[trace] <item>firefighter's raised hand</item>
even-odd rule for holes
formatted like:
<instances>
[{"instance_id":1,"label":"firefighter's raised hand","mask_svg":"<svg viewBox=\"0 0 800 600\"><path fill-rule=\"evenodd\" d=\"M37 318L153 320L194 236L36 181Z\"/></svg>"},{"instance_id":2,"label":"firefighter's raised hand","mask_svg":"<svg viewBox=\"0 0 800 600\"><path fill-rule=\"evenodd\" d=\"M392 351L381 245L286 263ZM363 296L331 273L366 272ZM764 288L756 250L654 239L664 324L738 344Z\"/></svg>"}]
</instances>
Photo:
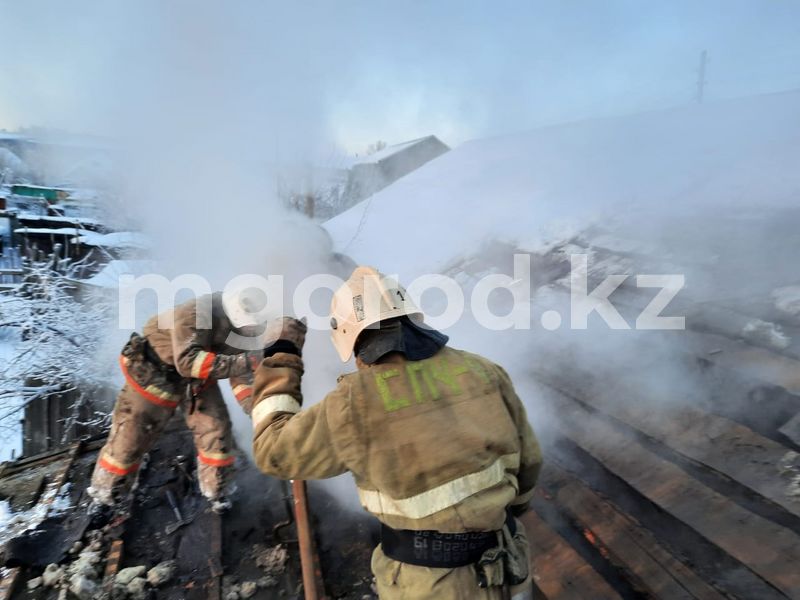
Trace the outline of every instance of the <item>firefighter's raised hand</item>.
<instances>
[{"instance_id":1,"label":"firefighter's raised hand","mask_svg":"<svg viewBox=\"0 0 800 600\"><path fill-rule=\"evenodd\" d=\"M284 352L301 356L307 330L305 319L296 319L292 317L285 316L271 321L267 326L265 337L266 343L263 356L266 358L280 352Z\"/></svg>"}]
</instances>

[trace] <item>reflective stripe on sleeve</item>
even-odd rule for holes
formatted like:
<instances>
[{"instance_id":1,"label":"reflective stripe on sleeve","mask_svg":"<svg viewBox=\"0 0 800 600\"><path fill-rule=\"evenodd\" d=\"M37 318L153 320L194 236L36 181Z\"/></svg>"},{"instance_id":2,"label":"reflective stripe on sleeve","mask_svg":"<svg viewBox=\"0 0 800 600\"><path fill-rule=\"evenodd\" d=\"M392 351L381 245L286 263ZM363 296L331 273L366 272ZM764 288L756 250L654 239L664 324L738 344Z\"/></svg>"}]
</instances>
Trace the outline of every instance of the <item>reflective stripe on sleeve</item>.
<instances>
[{"instance_id":1,"label":"reflective stripe on sleeve","mask_svg":"<svg viewBox=\"0 0 800 600\"><path fill-rule=\"evenodd\" d=\"M216 354L212 352L200 351L192 362L191 377L198 379L207 379L210 373L214 361L216 357Z\"/></svg>"},{"instance_id":2,"label":"reflective stripe on sleeve","mask_svg":"<svg viewBox=\"0 0 800 600\"><path fill-rule=\"evenodd\" d=\"M234 395L239 402L252 395L252 386L244 384L239 384L234 387L233 390Z\"/></svg>"},{"instance_id":3,"label":"reflective stripe on sleeve","mask_svg":"<svg viewBox=\"0 0 800 600\"><path fill-rule=\"evenodd\" d=\"M287 394L277 394L265 398L255 405L252 411L253 426L257 428L259 424L273 413L278 412L298 413L302 408L295 398Z\"/></svg>"},{"instance_id":4,"label":"reflective stripe on sleeve","mask_svg":"<svg viewBox=\"0 0 800 600\"><path fill-rule=\"evenodd\" d=\"M450 507L477 493L500 484L506 477L507 469L518 470L520 457L518 452L501 457L484 469L453 480L411 497L400 499L393 498L377 490L366 490L359 488L358 493L361 504L368 511L374 514L396 515L412 519L424 518Z\"/></svg>"}]
</instances>

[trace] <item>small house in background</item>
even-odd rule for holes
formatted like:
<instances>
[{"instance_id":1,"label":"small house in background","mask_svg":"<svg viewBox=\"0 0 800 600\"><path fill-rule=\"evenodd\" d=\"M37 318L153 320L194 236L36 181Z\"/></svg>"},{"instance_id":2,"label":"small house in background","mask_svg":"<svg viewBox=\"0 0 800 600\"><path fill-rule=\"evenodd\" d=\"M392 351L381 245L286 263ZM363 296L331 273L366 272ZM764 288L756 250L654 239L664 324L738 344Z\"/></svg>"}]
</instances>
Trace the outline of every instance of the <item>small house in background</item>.
<instances>
[{"instance_id":1,"label":"small house in background","mask_svg":"<svg viewBox=\"0 0 800 600\"><path fill-rule=\"evenodd\" d=\"M317 163L277 165L278 179L278 194L288 206L316 220L324 221L344 211L451 149L434 135L421 138L394 145L381 147L375 152L359 157L332 156Z\"/></svg>"},{"instance_id":2,"label":"small house in background","mask_svg":"<svg viewBox=\"0 0 800 600\"><path fill-rule=\"evenodd\" d=\"M451 149L434 135L428 136L385 147L377 152L356 160L350 170L345 194L349 207L368 197Z\"/></svg>"}]
</instances>

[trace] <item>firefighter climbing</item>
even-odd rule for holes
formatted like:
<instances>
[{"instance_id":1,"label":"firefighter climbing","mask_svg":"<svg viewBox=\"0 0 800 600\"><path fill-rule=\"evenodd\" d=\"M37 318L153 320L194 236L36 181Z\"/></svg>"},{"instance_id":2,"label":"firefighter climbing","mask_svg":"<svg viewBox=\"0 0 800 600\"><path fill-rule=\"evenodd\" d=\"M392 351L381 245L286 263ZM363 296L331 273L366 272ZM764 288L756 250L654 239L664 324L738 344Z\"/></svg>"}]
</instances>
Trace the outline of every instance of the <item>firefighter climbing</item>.
<instances>
[{"instance_id":1,"label":"firefighter climbing","mask_svg":"<svg viewBox=\"0 0 800 600\"><path fill-rule=\"evenodd\" d=\"M257 333L264 328L264 322L259 322L258 289L244 288L199 297L151 318L144 327L142 335L134 333L122 351L119 362L126 381L116 401L110 435L98 458L89 492L98 510L114 505L127 494L144 455L152 446L177 408L182 410L196 446L200 490L215 511L223 511L230 507L228 488L231 470L235 457L230 418L216 380L229 378L238 401L248 409L251 400L253 367L264 355ZM241 350L242 342L258 345L258 349Z\"/></svg>"},{"instance_id":2,"label":"firefighter climbing","mask_svg":"<svg viewBox=\"0 0 800 600\"><path fill-rule=\"evenodd\" d=\"M541 464L540 449L520 401L505 370L482 357L447 347L448 337L423 325L422 316L401 286L370 267L359 267L333 297L331 323L333 344L344 362L355 352L358 371L341 377L336 388L321 402L302 412L300 386L304 368L301 356L305 327L301 322L285 320L283 333L256 371L253 396L254 456L261 471L285 479L325 478L352 471L362 506L382 522L381 544L373 552L372 567L381 599L532 598L527 541L523 527L514 517L527 509Z\"/></svg>"}]
</instances>

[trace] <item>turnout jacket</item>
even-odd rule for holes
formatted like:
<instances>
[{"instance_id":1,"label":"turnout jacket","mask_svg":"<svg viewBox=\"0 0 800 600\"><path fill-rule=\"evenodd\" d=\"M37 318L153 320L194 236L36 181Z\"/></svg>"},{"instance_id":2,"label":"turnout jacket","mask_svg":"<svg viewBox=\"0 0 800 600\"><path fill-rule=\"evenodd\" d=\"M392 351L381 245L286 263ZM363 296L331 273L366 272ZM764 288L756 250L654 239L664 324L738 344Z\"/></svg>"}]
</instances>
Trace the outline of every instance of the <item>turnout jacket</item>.
<instances>
[{"instance_id":1,"label":"turnout jacket","mask_svg":"<svg viewBox=\"0 0 800 600\"><path fill-rule=\"evenodd\" d=\"M246 352L231 345L237 334L223 309L220 292L191 300L147 321L143 329L143 337L161 364L157 365L147 353L142 338L134 334L122 352L121 365L126 378L139 392L154 401L160 398L167 405L176 405L184 394L186 382L195 382L195 387L213 384L215 380L229 378L236 398L246 406L252 393L252 371L251 354L261 356L261 352L253 353Z\"/></svg>"},{"instance_id":2,"label":"turnout jacket","mask_svg":"<svg viewBox=\"0 0 800 600\"><path fill-rule=\"evenodd\" d=\"M261 471L285 479L320 479L352 471L362 506L388 526L396 529L435 530L442 532L494 531L503 527L507 506L528 504L541 466L541 452L524 407L504 369L477 355L445 347L429 359L409 361L396 352L375 365L364 365L356 372L340 377L336 388L319 403L301 412L300 380L303 370L301 358L284 352L264 360L256 371L253 398L254 456Z\"/></svg>"}]
</instances>

